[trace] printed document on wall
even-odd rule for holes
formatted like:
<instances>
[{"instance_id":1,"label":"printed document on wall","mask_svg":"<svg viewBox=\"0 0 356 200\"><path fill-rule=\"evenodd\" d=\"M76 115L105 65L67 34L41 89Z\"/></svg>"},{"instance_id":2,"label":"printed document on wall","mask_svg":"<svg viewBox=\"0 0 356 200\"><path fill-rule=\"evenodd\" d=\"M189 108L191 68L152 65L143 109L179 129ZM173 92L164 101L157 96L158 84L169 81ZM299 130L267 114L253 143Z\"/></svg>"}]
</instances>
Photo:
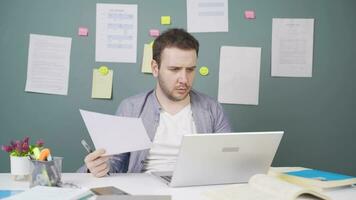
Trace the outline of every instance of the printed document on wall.
<instances>
[{"instance_id":1,"label":"printed document on wall","mask_svg":"<svg viewBox=\"0 0 356 200\"><path fill-rule=\"evenodd\" d=\"M187 0L187 27L188 32L228 32L228 0Z\"/></svg>"},{"instance_id":2,"label":"printed document on wall","mask_svg":"<svg viewBox=\"0 0 356 200\"><path fill-rule=\"evenodd\" d=\"M70 66L71 38L64 37L50 36L44 35L30 34L29 46L28 59L27 78L26 82L25 91L32 92L52 94L63 95L68 95L68 82Z\"/></svg>"},{"instance_id":3,"label":"printed document on wall","mask_svg":"<svg viewBox=\"0 0 356 200\"><path fill-rule=\"evenodd\" d=\"M315 19L290 19L274 18L273 20L272 35L272 43L271 74L272 76L291 77L312 77L313 49L314 20Z\"/></svg>"},{"instance_id":4,"label":"printed document on wall","mask_svg":"<svg viewBox=\"0 0 356 200\"><path fill-rule=\"evenodd\" d=\"M244 47L226 46L222 46L220 50L220 63L219 76L218 97L219 103L235 104L258 105L259 95L260 64L261 60L261 48L253 47Z\"/></svg>"},{"instance_id":5,"label":"printed document on wall","mask_svg":"<svg viewBox=\"0 0 356 200\"><path fill-rule=\"evenodd\" d=\"M137 5L131 4L97 4L96 9L96 41L95 58L97 62L115 62L132 63L136 63L137 41Z\"/></svg>"}]
</instances>

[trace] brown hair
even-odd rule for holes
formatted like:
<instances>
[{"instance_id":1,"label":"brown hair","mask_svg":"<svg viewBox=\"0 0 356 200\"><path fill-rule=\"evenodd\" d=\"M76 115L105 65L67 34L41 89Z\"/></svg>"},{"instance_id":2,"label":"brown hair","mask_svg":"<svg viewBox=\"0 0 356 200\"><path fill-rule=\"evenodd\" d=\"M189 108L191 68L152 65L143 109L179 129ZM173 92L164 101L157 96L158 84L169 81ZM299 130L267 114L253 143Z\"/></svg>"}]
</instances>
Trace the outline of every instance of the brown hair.
<instances>
[{"instance_id":1,"label":"brown hair","mask_svg":"<svg viewBox=\"0 0 356 200\"><path fill-rule=\"evenodd\" d=\"M161 57L161 55L164 49L168 47L174 47L185 50L195 50L198 57L199 47L199 42L190 34L183 29L173 28L174 29L169 29L164 32L158 37L155 40L153 46L153 59L157 62L158 66L159 67L160 67Z\"/></svg>"}]
</instances>

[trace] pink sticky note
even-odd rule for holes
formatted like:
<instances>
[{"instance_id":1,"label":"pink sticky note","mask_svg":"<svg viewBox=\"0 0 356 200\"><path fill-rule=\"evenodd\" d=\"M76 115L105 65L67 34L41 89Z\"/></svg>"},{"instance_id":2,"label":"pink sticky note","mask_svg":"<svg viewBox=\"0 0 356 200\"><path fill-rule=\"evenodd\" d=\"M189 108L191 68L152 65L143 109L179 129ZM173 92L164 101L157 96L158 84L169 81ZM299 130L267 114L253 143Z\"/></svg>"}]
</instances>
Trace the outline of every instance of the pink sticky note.
<instances>
[{"instance_id":1,"label":"pink sticky note","mask_svg":"<svg viewBox=\"0 0 356 200\"><path fill-rule=\"evenodd\" d=\"M150 36L154 37L158 37L160 35L160 31L157 29L150 29L149 32Z\"/></svg>"},{"instance_id":2,"label":"pink sticky note","mask_svg":"<svg viewBox=\"0 0 356 200\"><path fill-rule=\"evenodd\" d=\"M81 36L88 36L88 28L84 27L79 27L78 31L78 35Z\"/></svg>"},{"instance_id":3,"label":"pink sticky note","mask_svg":"<svg viewBox=\"0 0 356 200\"><path fill-rule=\"evenodd\" d=\"M250 10L246 10L245 13L245 18L248 19L255 19L256 18L255 13L254 11Z\"/></svg>"}]
</instances>

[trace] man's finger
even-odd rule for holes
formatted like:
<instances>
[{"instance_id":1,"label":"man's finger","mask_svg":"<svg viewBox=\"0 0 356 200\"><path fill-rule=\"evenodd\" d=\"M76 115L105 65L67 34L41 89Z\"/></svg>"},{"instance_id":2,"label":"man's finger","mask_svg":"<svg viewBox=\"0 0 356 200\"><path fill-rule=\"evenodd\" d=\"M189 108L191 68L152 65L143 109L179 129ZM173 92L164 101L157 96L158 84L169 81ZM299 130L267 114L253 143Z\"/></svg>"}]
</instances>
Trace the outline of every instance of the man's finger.
<instances>
[{"instance_id":1,"label":"man's finger","mask_svg":"<svg viewBox=\"0 0 356 200\"><path fill-rule=\"evenodd\" d=\"M97 177L102 177L106 175L109 171L109 168L108 167L99 172L94 175Z\"/></svg>"},{"instance_id":2,"label":"man's finger","mask_svg":"<svg viewBox=\"0 0 356 200\"><path fill-rule=\"evenodd\" d=\"M92 173L95 174L97 174L102 171L108 168L108 167L107 163L102 163L101 165L97 166L94 168L93 169Z\"/></svg>"},{"instance_id":3,"label":"man's finger","mask_svg":"<svg viewBox=\"0 0 356 200\"><path fill-rule=\"evenodd\" d=\"M93 152L87 155L84 160L86 163L92 161L96 159L105 153L105 150L103 149L99 149L97 150L96 150Z\"/></svg>"},{"instance_id":4,"label":"man's finger","mask_svg":"<svg viewBox=\"0 0 356 200\"><path fill-rule=\"evenodd\" d=\"M101 157L95 160L90 162L89 164L92 168L102 165L103 163L107 163L108 162L108 158L103 158Z\"/></svg>"}]
</instances>

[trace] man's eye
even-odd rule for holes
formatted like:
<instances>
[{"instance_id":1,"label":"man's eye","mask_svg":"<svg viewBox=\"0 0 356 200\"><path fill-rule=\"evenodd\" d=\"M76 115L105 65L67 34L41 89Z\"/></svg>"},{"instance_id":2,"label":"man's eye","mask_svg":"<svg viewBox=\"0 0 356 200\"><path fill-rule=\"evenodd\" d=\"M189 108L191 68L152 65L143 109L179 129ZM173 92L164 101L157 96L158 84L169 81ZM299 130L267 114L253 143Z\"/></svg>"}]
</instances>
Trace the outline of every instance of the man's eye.
<instances>
[{"instance_id":1,"label":"man's eye","mask_svg":"<svg viewBox=\"0 0 356 200\"><path fill-rule=\"evenodd\" d=\"M172 71L179 71L179 68L171 68Z\"/></svg>"}]
</instances>

